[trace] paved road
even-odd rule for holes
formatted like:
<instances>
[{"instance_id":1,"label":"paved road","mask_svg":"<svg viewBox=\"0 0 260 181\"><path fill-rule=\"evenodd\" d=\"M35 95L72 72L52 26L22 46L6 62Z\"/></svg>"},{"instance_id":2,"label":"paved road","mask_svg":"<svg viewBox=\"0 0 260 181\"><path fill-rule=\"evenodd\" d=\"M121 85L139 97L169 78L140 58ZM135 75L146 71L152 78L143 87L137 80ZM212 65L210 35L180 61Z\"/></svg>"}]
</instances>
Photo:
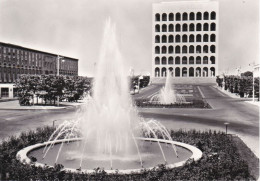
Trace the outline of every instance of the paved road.
<instances>
[{"instance_id":1,"label":"paved road","mask_svg":"<svg viewBox=\"0 0 260 181\"><path fill-rule=\"evenodd\" d=\"M259 109L257 106L249 104L239 99L230 98L212 86L208 85L200 85L200 89L205 98L214 109L183 109L179 108L173 109L160 109L156 108L144 109L139 109L140 115L147 119L155 119L160 121L170 129L194 129L206 130L211 129L225 131L224 123L228 121L230 124L228 130L229 133L238 134L259 158ZM56 125L66 119L73 119L76 115L76 108L69 108L71 109L53 110L27 110L14 111L0 110L0 139L4 139L11 135L15 135L23 131L34 129L37 127L45 125L53 125L53 120L57 120ZM154 94L159 91L162 85L154 84L144 89L139 94L132 96L135 98L146 97L150 98Z\"/></svg>"}]
</instances>

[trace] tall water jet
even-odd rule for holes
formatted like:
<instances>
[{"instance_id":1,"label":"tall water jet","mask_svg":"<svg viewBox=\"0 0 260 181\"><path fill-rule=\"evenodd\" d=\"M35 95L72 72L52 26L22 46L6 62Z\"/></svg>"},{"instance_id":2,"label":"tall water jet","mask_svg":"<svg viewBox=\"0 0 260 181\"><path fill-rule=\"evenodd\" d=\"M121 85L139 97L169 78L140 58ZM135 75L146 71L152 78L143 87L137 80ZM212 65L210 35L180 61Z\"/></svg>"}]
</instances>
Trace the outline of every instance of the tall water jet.
<instances>
[{"instance_id":1,"label":"tall water jet","mask_svg":"<svg viewBox=\"0 0 260 181\"><path fill-rule=\"evenodd\" d=\"M151 98L152 103L153 101L158 102L158 103L167 105L169 104L182 103L186 102L185 97L179 94L177 94L173 87L172 81L171 72L169 71L166 78L165 85L160 91L160 92Z\"/></svg>"}]
</instances>

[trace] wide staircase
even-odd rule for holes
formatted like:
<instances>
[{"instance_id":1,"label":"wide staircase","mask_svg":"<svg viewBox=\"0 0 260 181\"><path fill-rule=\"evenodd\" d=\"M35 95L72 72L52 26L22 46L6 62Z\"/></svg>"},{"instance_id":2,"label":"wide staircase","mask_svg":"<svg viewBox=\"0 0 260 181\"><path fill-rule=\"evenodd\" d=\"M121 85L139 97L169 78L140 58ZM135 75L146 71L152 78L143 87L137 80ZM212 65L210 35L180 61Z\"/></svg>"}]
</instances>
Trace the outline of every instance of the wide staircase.
<instances>
[{"instance_id":1,"label":"wide staircase","mask_svg":"<svg viewBox=\"0 0 260 181\"><path fill-rule=\"evenodd\" d=\"M199 85L204 84L216 84L216 78L214 77L206 77L208 78L202 77L193 77L195 78L189 77L179 77L177 78L173 77L172 79L172 83L177 84L201 84ZM166 80L166 78L161 78L153 77L155 78L151 78L151 82L149 83L154 84L164 84Z\"/></svg>"}]
</instances>

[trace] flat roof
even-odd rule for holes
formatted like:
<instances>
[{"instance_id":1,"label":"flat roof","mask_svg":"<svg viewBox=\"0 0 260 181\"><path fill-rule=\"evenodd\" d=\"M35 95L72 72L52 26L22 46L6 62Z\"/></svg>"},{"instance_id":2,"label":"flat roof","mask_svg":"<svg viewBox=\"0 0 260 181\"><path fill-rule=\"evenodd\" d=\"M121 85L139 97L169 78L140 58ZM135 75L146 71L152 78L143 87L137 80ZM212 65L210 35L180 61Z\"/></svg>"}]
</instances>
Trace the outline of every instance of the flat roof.
<instances>
[{"instance_id":1,"label":"flat roof","mask_svg":"<svg viewBox=\"0 0 260 181\"><path fill-rule=\"evenodd\" d=\"M58 54L51 53L38 50L32 49L33 48L28 48L21 46L8 43L0 42L0 45L9 46L9 47L18 48L20 49L33 51L38 53L42 53L54 56L58 56ZM65 58L70 59L77 61L79 60L75 58L74 58L61 55L59 55Z\"/></svg>"}]
</instances>

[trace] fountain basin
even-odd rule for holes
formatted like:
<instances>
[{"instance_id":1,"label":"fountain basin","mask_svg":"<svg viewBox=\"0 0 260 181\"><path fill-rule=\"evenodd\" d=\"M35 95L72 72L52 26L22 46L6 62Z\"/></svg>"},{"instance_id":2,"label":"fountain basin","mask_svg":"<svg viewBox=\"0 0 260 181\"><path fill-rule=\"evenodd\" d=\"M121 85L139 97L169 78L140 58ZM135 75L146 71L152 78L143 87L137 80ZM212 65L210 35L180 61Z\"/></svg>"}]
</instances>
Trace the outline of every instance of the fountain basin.
<instances>
[{"instance_id":1,"label":"fountain basin","mask_svg":"<svg viewBox=\"0 0 260 181\"><path fill-rule=\"evenodd\" d=\"M191 145L179 142L167 140L150 138L137 138L137 140L145 142L146 146L152 145L156 145L159 141L166 153L169 152L167 157L175 157L173 150L169 148L173 143L177 148L177 152L178 150L179 157L170 162L171 159L167 160L166 167L167 169L183 166L189 158L195 161L199 160L202 156L202 152L197 148ZM81 138L75 138L73 139L67 139L52 141L41 143L36 144L25 148L19 151L16 156L18 160L25 164L33 164L38 167L42 167L46 166L45 161L46 158L42 160L42 159L38 157L36 162L32 163L30 156L34 156L37 151L42 153L43 147L52 143L55 143L55 145L68 141L73 142L81 141ZM127 165L127 161L124 164L121 162L118 163L125 166L121 168L117 168L116 166L112 169L103 168L109 174L117 173L124 174L129 174L133 172L140 173L143 169L140 165L137 167L130 164L129 167L124 167ZM160 153L155 151L154 157L148 157L148 160L144 160L144 168L147 170L155 168L158 164L162 164L166 163L162 159L155 164L153 162ZM67 171L79 173L82 172L87 173L91 173L95 172L94 169L98 166L94 166L90 168L86 168L82 167L80 171L76 169L79 167L71 168L64 163L64 170ZM49 162L48 166L52 167L54 163L52 164ZM136 163L134 165L138 165L137 161L129 161ZM149 161L151 162L155 165L148 165ZM104 165L99 165L100 169ZM148 148L148 150L153 150L155 149ZM90 159L86 161L90 163ZM56 160L54 159L50 159L51 161ZM154 146L157 147L159 146ZM143 154L145 153L140 153Z\"/></svg>"}]
</instances>

